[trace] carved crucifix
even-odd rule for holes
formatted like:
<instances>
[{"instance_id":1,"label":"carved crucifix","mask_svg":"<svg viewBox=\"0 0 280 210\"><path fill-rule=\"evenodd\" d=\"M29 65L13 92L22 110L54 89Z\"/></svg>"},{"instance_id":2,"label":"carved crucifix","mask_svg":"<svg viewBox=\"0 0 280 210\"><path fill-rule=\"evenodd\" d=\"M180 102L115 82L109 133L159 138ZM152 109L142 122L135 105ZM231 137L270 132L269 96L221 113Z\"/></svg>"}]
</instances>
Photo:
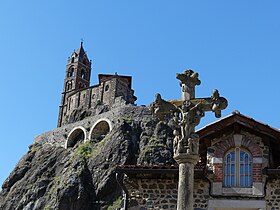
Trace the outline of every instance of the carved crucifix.
<instances>
[{"instance_id":1,"label":"carved crucifix","mask_svg":"<svg viewBox=\"0 0 280 210\"><path fill-rule=\"evenodd\" d=\"M186 70L181 74L177 74L176 78L180 80L180 85L182 89L182 100L176 100L166 101L162 99L160 94L156 94L156 100L151 106L154 113L158 116L160 120L164 120L167 115L174 114L173 120L177 123L178 129L174 133L175 138L174 139L175 154L180 153L185 153L198 154L198 146L194 143L198 143L198 137L195 133L195 127L200 123L200 119L205 116L205 111L210 111L214 112L217 118L221 117L221 110L225 109L228 104L226 99L219 96L218 90L214 90L211 97L203 98L195 98L195 86L201 83L198 78L199 74L190 70ZM196 148L192 148L193 145Z\"/></svg>"},{"instance_id":2,"label":"carved crucifix","mask_svg":"<svg viewBox=\"0 0 280 210\"><path fill-rule=\"evenodd\" d=\"M227 107L228 103L226 99L219 96L218 90L214 90L212 96L207 98L195 98L195 86L201 83L198 78L199 74L191 70L186 70L181 74L177 74L176 78L180 80L180 85L182 89L182 99L169 101L162 99L160 94L156 94L156 101L151 104L152 111L158 116L160 120L164 120L168 114L169 118L172 113L173 119L177 127L173 132L174 136L173 146L174 150L174 159L179 165L178 199L177 204L177 210L193 210L193 196L194 166L197 162L199 158L199 136L195 132L195 127L200 123L200 119L204 116L206 111L210 111L214 112L216 117L221 117L221 111Z\"/></svg>"}]
</instances>

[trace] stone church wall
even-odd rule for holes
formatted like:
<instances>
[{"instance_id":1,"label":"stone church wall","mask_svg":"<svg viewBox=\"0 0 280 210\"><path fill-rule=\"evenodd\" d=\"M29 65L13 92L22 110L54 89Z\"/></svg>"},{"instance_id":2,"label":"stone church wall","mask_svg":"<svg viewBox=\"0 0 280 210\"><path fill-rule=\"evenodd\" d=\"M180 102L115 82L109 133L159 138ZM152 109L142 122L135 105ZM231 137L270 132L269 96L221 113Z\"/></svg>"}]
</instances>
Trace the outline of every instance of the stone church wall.
<instances>
[{"instance_id":1,"label":"stone church wall","mask_svg":"<svg viewBox=\"0 0 280 210\"><path fill-rule=\"evenodd\" d=\"M85 89L87 90L82 90L80 93L79 101L79 105L85 107L83 108L88 108L89 104L89 97L90 89Z\"/></svg>"},{"instance_id":2,"label":"stone church wall","mask_svg":"<svg viewBox=\"0 0 280 210\"><path fill-rule=\"evenodd\" d=\"M103 96L102 102L105 104L109 104L107 105L111 106L113 105L115 100L116 84L116 78L113 78L113 79L106 81L104 85Z\"/></svg>"},{"instance_id":3,"label":"stone church wall","mask_svg":"<svg viewBox=\"0 0 280 210\"><path fill-rule=\"evenodd\" d=\"M101 101L100 93L99 88L100 90L99 86L92 88L91 91L91 100L90 100L91 102L90 107L93 107L97 104L98 100Z\"/></svg>"}]
</instances>

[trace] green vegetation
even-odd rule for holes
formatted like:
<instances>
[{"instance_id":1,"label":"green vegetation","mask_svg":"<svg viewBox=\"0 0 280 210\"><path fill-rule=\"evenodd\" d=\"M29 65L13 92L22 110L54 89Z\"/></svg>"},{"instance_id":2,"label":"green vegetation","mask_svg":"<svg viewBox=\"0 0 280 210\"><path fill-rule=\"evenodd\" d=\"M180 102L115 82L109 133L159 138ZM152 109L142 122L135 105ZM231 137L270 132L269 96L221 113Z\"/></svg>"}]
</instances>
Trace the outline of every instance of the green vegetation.
<instances>
[{"instance_id":1,"label":"green vegetation","mask_svg":"<svg viewBox=\"0 0 280 210\"><path fill-rule=\"evenodd\" d=\"M112 205L108 206L107 210L115 210L121 208L122 200L122 196L119 196L113 203Z\"/></svg>"},{"instance_id":2,"label":"green vegetation","mask_svg":"<svg viewBox=\"0 0 280 210\"><path fill-rule=\"evenodd\" d=\"M105 144L109 138L108 135L101 141L96 143L91 142L93 141L89 141L85 143L84 143L79 146L74 154L76 157L77 155L79 156L83 159L86 160L92 157L94 157L100 154Z\"/></svg>"},{"instance_id":3,"label":"green vegetation","mask_svg":"<svg viewBox=\"0 0 280 210\"><path fill-rule=\"evenodd\" d=\"M32 146L31 147L31 151L33 152L37 152L39 149L38 150L39 144L38 142L34 142Z\"/></svg>"},{"instance_id":4,"label":"green vegetation","mask_svg":"<svg viewBox=\"0 0 280 210\"><path fill-rule=\"evenodd\" d=\"M87 159L93 156L94 156L94 150L91 146L90 142L86 142L86 143L81 145L78 149L78 151L77 151L79 156L84 159Z\"/></svg>"}]
</instances>

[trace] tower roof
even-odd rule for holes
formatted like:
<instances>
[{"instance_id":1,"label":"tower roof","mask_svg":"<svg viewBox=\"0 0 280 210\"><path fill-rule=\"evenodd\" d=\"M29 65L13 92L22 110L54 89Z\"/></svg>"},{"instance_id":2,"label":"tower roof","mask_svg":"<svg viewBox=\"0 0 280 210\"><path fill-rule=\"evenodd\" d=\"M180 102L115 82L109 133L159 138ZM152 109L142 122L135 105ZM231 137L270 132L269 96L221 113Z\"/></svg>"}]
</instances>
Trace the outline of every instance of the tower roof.
<instances>
[{"instance_id":1,"label":"tower roof","mask_svg":"<svg viewBox=\"0 0 280 210\"><path fill-rule=\"evenodd\" d=\"M86 54L83 47L83 41L81 41L80 46L77 50L76 52L77 54L82 56L82 55Z\"/></svg>"},{"instance_id":2,"label":"tower roof","mask_svg":"<svg viewBox=\"0 0 280 210\"><path fill-rule=\"evenodd\" d=\"M89 61L87 57L86 53L83 47L83 41L81 41L80 47L72 53L71 57L78 57L78 59L81 63L85 57L88 61Z\"/></svg>"}]
</instances>

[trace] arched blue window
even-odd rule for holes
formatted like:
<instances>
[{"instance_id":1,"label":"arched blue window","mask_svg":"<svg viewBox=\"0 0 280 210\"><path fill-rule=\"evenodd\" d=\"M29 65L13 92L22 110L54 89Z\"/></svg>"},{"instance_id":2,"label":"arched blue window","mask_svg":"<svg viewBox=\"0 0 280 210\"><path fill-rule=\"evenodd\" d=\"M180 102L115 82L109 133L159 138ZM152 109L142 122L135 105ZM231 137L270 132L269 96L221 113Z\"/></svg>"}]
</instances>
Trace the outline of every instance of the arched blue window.
<instances>
[{"instance_id":1,"label":"arched blue window","mask_svg":"<svg viewBox=\"0 0 280 210\"><path fill-rule=\"evenodd\" d=\"M234 148L235 149L230 150L225 154L223 164L223 183L224 187L252 187L252 158L250 154L250 153L245 150L238 147Z\"/></svg>"}]
</instances>

